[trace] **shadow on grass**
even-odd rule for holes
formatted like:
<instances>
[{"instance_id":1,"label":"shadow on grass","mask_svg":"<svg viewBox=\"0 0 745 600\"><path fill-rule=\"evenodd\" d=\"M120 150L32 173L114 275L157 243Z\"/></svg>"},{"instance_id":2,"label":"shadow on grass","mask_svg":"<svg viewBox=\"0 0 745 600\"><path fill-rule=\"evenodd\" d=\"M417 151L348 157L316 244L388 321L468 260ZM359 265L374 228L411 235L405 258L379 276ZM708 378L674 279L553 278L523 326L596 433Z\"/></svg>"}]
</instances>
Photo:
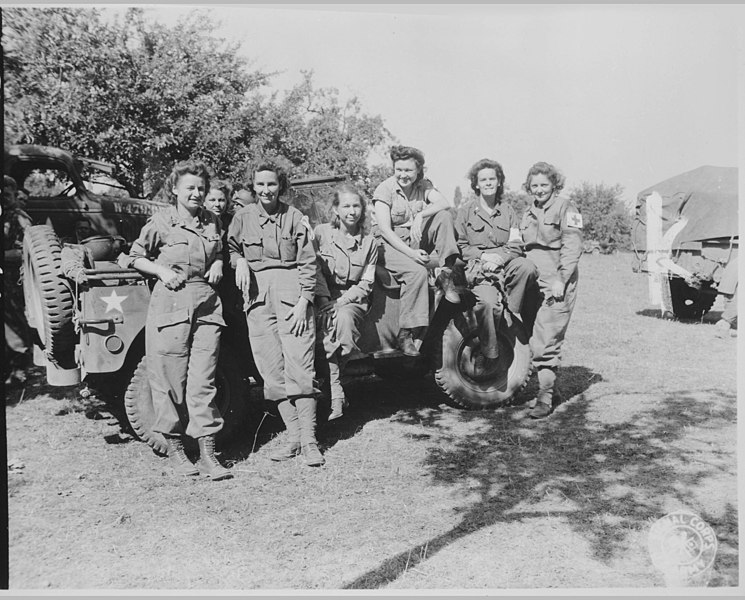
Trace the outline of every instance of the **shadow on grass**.
<instances>
[{"instance_id":1,"label":"shadow on grass","mask_svg":"<svg viewBox=\"0 0 745 600\"><path fill-rule=\"evenodd\" d=\"M736 419L736 397L726 396L727 404L710 405L688 392L663 395L657 407L629 416L620 410L618 418L596 420L582 390L549 418L536 422L517 418L516 410L508 409L485 420L482 413L461 412L452 416L459 422L478 420L478 433L465 437L454 435L438 414L427 417L402 415L401 422L417 421L432 429L442 442L431 448L425 466L430 472L434 484L455 488L468 483L468 490L479 498L460 509L460 522L449 530L392 557L345 585L343 589L377 589L388 585L406 572L462 538L487 527L546 516L546 507L538 504L550 497L562 499L559 513L569 526L588 541L593 559L608 564L623 552L629 531L642 528L667 512L663 504L671 492L683 505L698 505L693 492L717 466L702 463L700 449L680 443L692 426L700 426L713 418L725 423ZM701 511L699 515L715 529L721 545L714 585L731 585L737 575L737 521L737 509L730 505L722 518ZM487 449L483 444L483 439L495 440ZM686 468L676 468L671 456ZM720 551L727 542L728 552Z\"/></svg>"},{"instance_id":2,"label":"shadow on grass","mask_svg":"<svg viewBox=\"0 0 745 600\"><path fill-rule=\"evenodd\" d=\"M75 397L78 393L79 385L67 386L52 386L47 383L46 378L46 370L42 367L33 366L25 370L26 381L22 383L18 383L5 386L5 403L8 407L17 405L18 403L26 401L38 396L44 395L56 400L63 400L68 398Z\"/></svg>"},{"instance_id":3,"label":"shadow on grass","mask_svg":"<svg viewBox=\"0 0 745 600\"><path fill-rule=\"evenodd\" d=\"M372 374L352 378L345 386L350 406L346 409L343 417L329 422L327 418L329 411L329 399L323 397L318 400L317 421L317 439L322 450L326 450L342 440L351 438L362 429L366 423L381 419L387 419L398 413L413 414L420 409L439 406L444 399L425 376L408 382L383 380ZM243 460L286 430L272 403L265 403L259 400L252 403L254 407L246 427L245 435L226 448L222 456L227 459L237 461Z\"/></svg>"},{"instance_id":4,"label":"shadow on grass","mask_svg":"<svg viewBox=\"0 0 745 600\"><path fill-rule=\"evenodd\" d=\"M712 311L708 312L700 319L681 319L676 317L670 312L663 313L659 308L646 308L635 312L636 315L668 321L673 321L688 324L712 324L719 320L721 316L721 311Z\"/></svg>"}]
</instances>

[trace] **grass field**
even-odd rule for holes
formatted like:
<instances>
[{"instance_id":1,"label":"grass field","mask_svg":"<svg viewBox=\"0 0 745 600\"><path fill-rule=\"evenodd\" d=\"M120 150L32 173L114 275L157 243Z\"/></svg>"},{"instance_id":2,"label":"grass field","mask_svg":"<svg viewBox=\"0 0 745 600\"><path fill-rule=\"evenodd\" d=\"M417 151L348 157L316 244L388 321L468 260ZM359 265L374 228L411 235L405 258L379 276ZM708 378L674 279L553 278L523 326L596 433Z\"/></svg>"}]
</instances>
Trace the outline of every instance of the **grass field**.
<instances>
[{"instance_id":1,"label":"grass field","mask_svg":"<svg viewBox=\"0 0 745 600\"><path fill-rule=\"evenodd\" d=\"M103 393L82 402L73 390L45 387L37 371L24 389L7 397L10 589L181 589L248 590L289 589L393 590L404 589L640 588L665 586L649 557L646 537L652 522L671 511L684 508L701 516L717 533L719 548L709 586L738 587L737 406L736 338L717 339L712 336L720 304L700 324L664 321L647 304L646 279L631 272L631 255L582 257L578 304L568 334L559 382L566 400L552 416L537 423L525 418L523 405L537 390L533 380L510 408L485 412L467 412L448 407L425 379L402 385L367 376L350 384L352 408L341 421L319 431L328 463L313 470L297 461L275 465L266 454L282 441L281 426L273 416L256 423L241 442L222 451L222 459L233 467L235 478L222 482L174 479L166 462L141 443L128 440L105 415Z\"/></svg>"}]
</instances>

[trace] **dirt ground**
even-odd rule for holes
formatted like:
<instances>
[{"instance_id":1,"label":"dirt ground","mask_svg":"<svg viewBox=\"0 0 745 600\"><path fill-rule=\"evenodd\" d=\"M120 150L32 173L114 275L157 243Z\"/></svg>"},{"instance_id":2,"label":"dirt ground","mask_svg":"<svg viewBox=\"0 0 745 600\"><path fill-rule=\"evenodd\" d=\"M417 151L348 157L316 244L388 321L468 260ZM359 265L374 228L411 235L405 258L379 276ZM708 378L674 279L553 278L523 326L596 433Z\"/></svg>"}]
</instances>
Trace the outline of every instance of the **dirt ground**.
<instances>
[{"instance_id":1,"label":"dirt ground","mask_svg":"<svg viewBox=\"0 0 745 600\"><path fill-rule=\"evenodd\" d=\"M341 421L321 427L319 435L328 463L315 470L296 462L272 463L266 455L284 439L278 418L259 414L236 444L221 451L222 460L233 467L233 480L175 479L165 461L122 429L114 384L100 386L89 399L81 399L76 388L49 388L40 369L32 372L25 389L8 390L6 400L10 590L240 590L257 592L271 590L478 590L570 589L633 590L664 587L665 581L649 559L648 534L654 520L682 508L701 516L715 531L719 547L708 584L728 593L738 587L737 403L736 338L717 339L712 336L720 304L700 324L665 321L647 303L646 278L631 272L631 255L582 257L579 301L570 327L559 382L566 401L547 419L537 422L525 418L524 404L537 391L534 379L508 408L473 413L448 407L427 378L403 383L365 377L350 383L351 409Z\"/></svg>"}]
</instances>

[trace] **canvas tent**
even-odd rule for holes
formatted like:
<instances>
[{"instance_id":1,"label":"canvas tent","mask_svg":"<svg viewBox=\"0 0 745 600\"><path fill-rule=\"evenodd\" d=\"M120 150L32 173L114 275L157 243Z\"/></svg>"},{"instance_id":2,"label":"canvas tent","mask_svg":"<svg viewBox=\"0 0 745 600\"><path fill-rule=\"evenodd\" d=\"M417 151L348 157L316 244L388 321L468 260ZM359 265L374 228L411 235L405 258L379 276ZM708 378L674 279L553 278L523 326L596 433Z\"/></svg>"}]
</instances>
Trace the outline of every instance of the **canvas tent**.
<instances>
[{"instance_id":1,"label":"canvas tent","mask_svg":"<svg viewBox=\"0 0 745 600\"><path fill-rule=\"evenodd\" d=\"M646 199L655 191L662 197L662 209L663 233L681 217L687 218L687 224L675 238L673 249L694 246L704 240L728 238L738 235L738 169L734 167L703 166L663 181L640 192L637 197L636 214L633 235L634 247L639 251L646 251Z\"/></svg>"}]
</instances>

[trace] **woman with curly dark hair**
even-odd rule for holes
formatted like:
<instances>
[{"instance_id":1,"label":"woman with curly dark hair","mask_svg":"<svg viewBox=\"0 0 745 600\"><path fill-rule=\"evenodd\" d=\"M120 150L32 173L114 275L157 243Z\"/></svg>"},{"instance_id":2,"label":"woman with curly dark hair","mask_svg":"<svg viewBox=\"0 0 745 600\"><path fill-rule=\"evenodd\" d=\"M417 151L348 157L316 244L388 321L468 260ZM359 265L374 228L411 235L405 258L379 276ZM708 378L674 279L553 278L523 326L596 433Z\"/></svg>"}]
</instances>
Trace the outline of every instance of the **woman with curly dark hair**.
<instances>
[{"instance_id":1,"label":"woman with curly dark hair","mask_svg":"<svg viewBox=\"0 0 745 600\"><path fill-rule=\"evenodd\" d=\"M236 272L236 283L244 296L250 342L256 366L264 382L264 398L276 402L288 434L288 445L270 455L271 460L288 460L302 453L308 466L319 466L325 463L315 438L317 391L314 384L315 321L313 307L316 284L316 256L308 228L302 223L303 213L281 201L289 186L287 175L282 167L270 161L263 161L249 169L250 189L258 201L243 208L234 215L228 234L231 262Z\"/></svg>"},{"instance_id":2,"label":"woman with curly dark hair","mask_svg":"<svg viewBox=\"0 0 745 600\"><path fill-rule=\"evenodd\" d=\"M468 178L477 197L458 208L455 224L457 239L463 258L467 263L467 279L477 300L475 311L479 319L482 354L489 359L496 359L498 355L497 332L498 321L502 316L501 288L506 296L509 309L515 315L521 318L527 327L531 328L537 287L537 271L535 265L525 258L519 227L519 220L513 208L503 200L505 176L501 164L491 159L482 159L474 164L468 172Z\"/></svg>"},{"instance_id":3,"label":"woman with curly dark hair","mask_svg":"<svg viewBox=\"0 0 745 600\"><path fill-rule=\"evenodd\" d=\"M170 209L155 213L144 226L129 253L128 263L142 273L157 277L149 305L146 329L146 347L148 371L156 419L152 429L164 435L168 444L168 453L178 473L191 476L201 473L216 481L233 476L214 456L215 434L223 427L223 420L215 403L216 392L215 377L223 319L221 301L215 289L223 275L221 228L219 219L202 205L209 190L209 172L202 162L186 161L175 165L164 186L172 205ZM182 439L184 435L198 439L200 456L196 466L186 456Z\"/></svg>"}]
</instances>

